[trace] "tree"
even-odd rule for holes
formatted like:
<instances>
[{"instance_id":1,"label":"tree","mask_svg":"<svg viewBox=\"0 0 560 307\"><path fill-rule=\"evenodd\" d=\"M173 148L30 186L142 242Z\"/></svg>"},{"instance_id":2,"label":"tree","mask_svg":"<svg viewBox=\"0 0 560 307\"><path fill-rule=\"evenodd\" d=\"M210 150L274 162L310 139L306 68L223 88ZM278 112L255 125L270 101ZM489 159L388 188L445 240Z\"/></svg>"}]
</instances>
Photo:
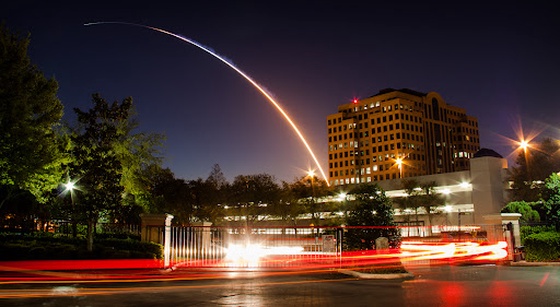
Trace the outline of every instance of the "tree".
<instances>
[{"instance_id":1,"label":"tree","mask_svg":"<svg viewBox=\"0 0 560 307\"><path fill-rule=\"evenodd\" d=\"M291 187L293 195L298 199L303 208L304 212L310 214L311 216L312 223L317 226L321 224L320 213L328 209L324 208L325 204L318 201L320 199L328 195L330 191L325 180L319 180L313 173L302 177L294 182Z\"/></svg>"},{"instance_id":2,"label":"tree","mask_svg":"<svg viewBox=\"0 0 560 307\"><path fill-rule=\"evenodd\" d=\"M209 222L213 224L219 224L223 216L223 210L222 201L225 200L225 196L227 192L227 185L218 190L216 186L210 181L199 178L196 180L192 180L188 182L190 197L194 211L194 217L196 221Z\"/></svg>"},{"instance_id":3,"label":"tree","mask_svg":"<svg viewBox=\"0 0 560 307\"><path fill-rule=\"evenodd\" d=\"M77 108L73 109L77 115L78 127L72 138L73 144L72 152L74 160L70 167L70 178L78 179L81 190L78 200L75 204L75 210L81 214L81 219L87 223L87 251L93 251L93 234L95 225L102 214L106 214L118 208L122 203L124 189L121 183L123 175L123 166L118 156L117 144L123 137L124 130L118 128L123 122L128 120L130 110L132 106L132 98L126 98L121 104L115 102L110 105L97 94L93 94L94 107L86 112Z\"/></svg>"},{"instance_id":4,"label":"tree","mask_svg":"<svg viewBox=\"0 0 560 307\"><path fill-rule=\"evenodd\" d=\"M431 232L433 220L434 215L441 214L441 211L437 209L445 204L445 200L440 194L436 192L435 188L437 185L435 181L431 181L429 182L425 182L420 185L424 195L421 195L421 205L424 209L428 217L429 227L429 236L433 233Z\"/></svg>"},{"instance_id":5,"label":"tree","mask_svg":"<svg viewBox=\"0 0 560 307\"><path fill-rule=\"evenodd\" d=\"M514 202L510 202L500 211L503 213L519 213L522 215L520 220L525 223L540 222L540 216L538 211L533 209L532 203L528 203L524 201L518 201Z\"/></svg>"},{"instance_id":6,"label":"tree","mask_svg":"<svg viewBox=\"0 0 560 307\"><path fill-rule=\"evenodd\" d=\"M510 179L512 182L512 201L520 201L533 202L538 201L542 192L543 188L542 184L549 175L560 171L560 146L558 142L549 138L546 138L540 142L525 149L520 151L516 159L516 165L512 169Z\"/></svg>"},{"instance_id":7,"label":"tree","mask_svg":"<svg viewBox=\"0 0 560 307\"><path fill-rule=\"evenodd\" d=\"M198 216L203 220L209 221L215 224L219 223L223 217L223 207L227 202L230 185L226 179L219 165L215 164L206 180L199 186L203 187L203 191L204 195L203 200L200 205Z\"/></svg>"},{"instance_id":8,"label":"tree","mask_svg":"<svg viewBox=\"0 0 560 307\"><path fill-rule=\"evenodd\" d=\"M212 169L207 179L206 180L207 183L213 186L216 190L220 190L226 188L229 184L226 179L219 165L220 164L215 164Z\"/></svg>"},{"instance_id":9,"label":"tree","mask_svg":"<svg viewBox=\"0 0 560 307\"><path fill-rule=\"evenodd\" d=\"M273 176L264 173L253 175L240 175L236 176L231 186L231 195L232 202L229 206L234 208L235 214L244 217L248 227L264 219L268 213L267 207L272 205L280 200L280 189Z\"/></svg>"},{"instance_id":10,"label":"tree","mask_svg":"<svg viewBox=\"0 0 560 307\"><path fill-rule=\"evenodd\" d=\"M45 203L50 192L57 187L62 177L62 165L64 161L59 138L56 131L63 113L63 106L57 97L58 83L53 79L47 79L31 62L27 54L27 50L30 42L29 37L22 39L8 31L2 23L0 27L0 184L4 192L0 200L0 209L10 198L17 197L18 193L31 193L39 203Z\"/></svg>"},{"instance_id":11,"label":"tree","mask_svg":"<svg viewBox=\"0 0 560 307\"><path fill-rule=\"evenodd\" d=\"M139 132L135 132L139 125L135 118L136 112L133 105L129 108L127 118L117 123L117 132L118 138L113 144L117 159L120 161L122 169L121 174L121 184L124 188L123 199L123 206L117 207L112 217L113 222L126 222L132 219L138 219L139 213L148 210L149 202L150 170L161 169L161 165L162 159L160 149L164 139L163 135Z\"/></svg>"},{"instance_id":12,"label":"tree","mask_svg":"<svg viewBox=\"0 0 560 307\"><path fill-rule=\"evenodd\" d=\"M390 246L394 248L398 247L400 243L400 235L393 218L394 215L390 200L385 194L377 185L369 184L362 184L353 189L348 195L353 199L352 207L347 219L347 226L361 226L356 228L349 228L345 238L345 242L349 249L361 250L374 248L376 239L380 237L384 237L388 238Z\"/></svg>"},{"instance_id":13,"label":"tree","mask_svg":"<svg viewBox=\"0 0 560 307\"><path fill-rule=\"evenodd\" d=\"M420 182L414 179L404 179L401 183L404 190L407 196L401 198L396 200L400 207L406 210L413 210L415 217L415 224L419 226L419 209L423 209L428 218L428 229L430 235L431 233L431 227L434 214L439 214L438 207L445 205L445 200L435 189L437 183L433 181L425 182Z\"/></svg>"},{"instance_id":14,"label":"tree","mask_svg":"<svg viewBox=\"0 0 560 307\"><path fill-rule=\"evenodd\" d=\"M418 226L419 225L418 214L418 210L422 207L423 203L421 198L422 190L420 182L414 179L404 179L400 182L406 194L406 196L395 200L395 201L401 209L403 211L407 213L406 215L407 221L410 225L410 214L409 213L411 209L415 216L415 225ZM409 228L408 228L410 233L410 226Z\"/></svg>"},{"instance_id":15,"label":"tree","mask_svg":"<svg viewBox=\"0 0 560 307\"><path fill-rule=\"evenodd\" d=\"M544 189L541 202L545 205L546 213L545 220L555 225L557 231L560 231L560 175L557 173L553 173L545 180Z\"/></svg>"},{"instance_id":16,"label":"tree","mask_svg":"<svg viewBox=\"0 0 560 307\"><path fill-rule=\"evenodd\" d=\"M304 213L304 208L299 199L296 195L292 189L292 185L286 182L282 182L281 193L279 202L274 202L268 209L269 214L280 218L283 224L287 226L296 226L296 220L300 214Z\"/></svg>"},{"instance_id":17,"label":"tree","mask_svg":"<svg viewBox=\"0 0 560 307\"><path fill-rule=\"evenodd\" d=\"M152 166L150 181L151 182L150 193L150 203L149 212L154 213L168 213L174 215L173 223L180 225L189 225L193 219L195 212L193 195L192 190L192 185L185 181L184 179L176 178L172 171L168 168L163 169L158 167Z\"/></svg>"}]
</instances>

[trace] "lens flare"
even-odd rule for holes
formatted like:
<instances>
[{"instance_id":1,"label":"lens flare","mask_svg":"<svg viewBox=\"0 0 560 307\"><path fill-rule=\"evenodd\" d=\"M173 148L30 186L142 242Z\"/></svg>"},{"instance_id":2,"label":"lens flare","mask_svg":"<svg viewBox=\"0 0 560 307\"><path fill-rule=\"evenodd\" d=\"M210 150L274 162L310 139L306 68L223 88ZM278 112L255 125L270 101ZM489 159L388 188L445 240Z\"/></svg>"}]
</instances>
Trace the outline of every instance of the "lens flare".
<instances>
[{"instance_id":1,"label":"lens flare","mask_svg":"<svg viewBox=\"0 0 560 307\"><path fill-rule=\"evenodd\" d=\"M224 57L218 54L210 48L203 45L193 40L160 28L140 24L124 22L112 22L94 22L83 24L86 26L104 24L116 24L129 25L143 28L166 34L191 44L197 47L215 57L234 70L255 87L258 91L262 93L284 118L288 122L300 139L308 151L327 184L329 185L327 178L314 153L307 141L294 122L265 88L260 85L244 72L238 68Z\"/></svg>"}]
</instances>

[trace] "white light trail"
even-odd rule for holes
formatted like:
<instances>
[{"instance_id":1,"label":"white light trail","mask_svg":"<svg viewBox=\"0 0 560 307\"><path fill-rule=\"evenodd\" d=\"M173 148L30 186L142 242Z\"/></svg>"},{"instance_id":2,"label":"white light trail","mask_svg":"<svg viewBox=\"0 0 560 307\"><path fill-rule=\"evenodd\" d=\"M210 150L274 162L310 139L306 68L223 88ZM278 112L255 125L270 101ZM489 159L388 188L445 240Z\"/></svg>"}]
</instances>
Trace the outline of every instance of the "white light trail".
<instances>
[{"instance_id":1,"label":"white light trail","mask_svg":"<svg viewBox=\"0 0 560 307\"><path fill-rule=\"evenodd\" d=\"M117 24L128 25L145 28L172 36L195 46L215 57L234 70L250 83L268 99L290 125L298 136L308 151L309 153L327 184L328 186L329 184L328 180L319 162L307 141L294 122L270 94L261 86L248 75L234 65L224 57L219 55L211 49L193 40L160 28L134 23L108 21L110 22L94 22L83 24L86 26L104 24Z\"/></svg>"}]
</instances>

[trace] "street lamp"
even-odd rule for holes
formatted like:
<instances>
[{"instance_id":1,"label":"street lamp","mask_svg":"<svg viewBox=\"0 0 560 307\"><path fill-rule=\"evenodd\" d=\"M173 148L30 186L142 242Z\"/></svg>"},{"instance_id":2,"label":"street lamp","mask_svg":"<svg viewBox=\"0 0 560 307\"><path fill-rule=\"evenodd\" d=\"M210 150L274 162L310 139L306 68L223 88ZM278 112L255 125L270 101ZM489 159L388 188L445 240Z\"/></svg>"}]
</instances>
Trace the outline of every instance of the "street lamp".
<instances>
[{"instance_id":1,"label":"street lamp","mask_svg":"<svg viewBox=\"0 0 560 307\"><path fill-rule=\"evenodd\" d=\"M525 140L526 139L521 139L519 142L519 148L524 151L523 152L525 160L526 165L525 165L528 178L527 178L530 183L532 181L531 170L530 172L529 161L529 149L531 145L530 145L529 141Z\"/></svg>"},{"instance_id":2,"label":"street lamp","mask_svg":"<svg viewBox=\"0 0 560 307\"><path fill-rule=\"evenodd\" d=\"M346 201L347 193L345 192L340 192L338 195L337 200L340 202L344 202Z\"/></svg>"},{"instance_id":3,"label":"street lamp","mask_svg":"<svg viewBox=\"0 0 560 307\"><path fill-rule=\"evenodd\" d=\"M519 143L519 147L525 151L526 151L529 146L529 142L525 140L521 140Z\"/></svg>"},{"instance_id":4,"label":"street lamp","mask_svg":"<svg viewBox=\"0 0 560 307\"><path fill-rule=\"evenodd\" d=\"M313 170L308 170L307 175L312 178L315 176L315 171Z\"/></svg>"},{"instance_id":5,"label":"street lamp","mask_svg":"<svg viewBox=\"0 0 560 307\"><path fill-rule=\"evenodd\" d=\"M449 215L452 211L452 206L450 205L445 205L444 209L446 218L446 228L449 228ZM450 229L445 229L448 230Z\"/></svg>"},{"instance_id":6,"label":"street lamp","mask_svg":"<svg viewBox=\"0 0 560 307\"><path fill-rule=\"evenodd\" d=\"M68 192L72 193L72 192L75 187L75 182L73 182L70 180L68 180L68 182L62 185L66 188L65 189L64 192Z\"/></svg>"},{"instance_id":7,"label":"street lamp","mask_svg":"<svg viewBox=\"0 0 560 307\"><path fill-rule=\"evenodd\" d=\"M402 166L403 162L402 158L398 157L400 158L397 158L395 162L398 168L399 172L399 178L402 178Z\"/></svg>"},{"instance_id":8,"label":"street lamp","mask_svg":"<svg viewBox=\"0 0 560 307\"><path fill-rule=\"evenodd\" d=\"M315 208L315 195L314 178L315 174L314 170L309 170L307 174L310 177L311 183L312 192L311 201L313 221L315 222L315 220L317 217L315 216L317 208ZM317 245L318 241L318 236L319 230L317 227L317 232L315 235L315 242ZM310 224L312 225L312 232L315 233L314 224Z\"/></svg>"},{"instance_id":9,"label":"street lamp","mask_svg":"<svg viewBox=\"0 0 560 307\"><path fill-rule=\"evenodd\" d=\"M310 178L311 182L312 194L312 202L314 202L315 194L314 182L315 172L314 170L309 170L307 173Z\"/></svg>"},{"instance_id":10,"label":"street lamp","mask_svg":"<svg viewBox=\"0 0 560 307\"><path fill-rule=\"evenodd\" d=\"M77 190L79 191L80 189L76 183L77 183L79 179L77 180L71 180L70 177L67 182L61 184L64 188L64 190L60 193L65 195L68 193L70 193L72 201L73 203L74 201L74 195L75 195L74 191Z\"/></svg>"},{"instance_id":11,"label":"street lamp","mask_svg":"<svg viewBox=\"0 0 560 307\"><path fill-rule=\"evenodd\" d=\"M75 197L74 190L79 190L79 189L76 184L77 180L73 181L69 178L67 179L69 180L65 183L61 183L64 188L64 190L60 193L65 195L70 192L71 202L71 219L73 236L76 237L77 233L77 227L75 215L76 214L74 206L75 202Z\"/></svg>"}]
</instances>

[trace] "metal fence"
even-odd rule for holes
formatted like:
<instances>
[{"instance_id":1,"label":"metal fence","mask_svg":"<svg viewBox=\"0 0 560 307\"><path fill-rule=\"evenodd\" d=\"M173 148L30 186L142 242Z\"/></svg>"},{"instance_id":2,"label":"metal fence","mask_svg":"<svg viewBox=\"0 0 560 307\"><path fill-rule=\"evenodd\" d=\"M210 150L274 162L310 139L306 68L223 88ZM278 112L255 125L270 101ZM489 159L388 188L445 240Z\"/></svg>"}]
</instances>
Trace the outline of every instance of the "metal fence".
<instances>
[{"instance_id":1,"label":"metal fence","mask_svg":"<svg viewBox=\"0 0 560 307\"><path fill-rule=\"evenodd\" d=\"M417 257L403 257L397 249L389 249L396 246L391 238L386 239L384 246L378 246L377 240L370 240L371 232L389 229L380 226L326 227L274 227L270 226L240 227L199 226L177 227L149 226L143 236L143 240L163 242L165 267L210 268L284 268L295 269L338 268L356 265L407 262L412 265L429 263L429 259ZM507 230L502 225L487 225L475 228L470 232L451 232L446 235L401 237L403 242L422 242L439 245L453 243L477 242L482 245L507 240ZM409 231L397 226L397 232L404 233ZM356 241L360 247L356 249Z\"/></svg>"},{"instance_id":2,"label":"metal fence","mask_svg":"<svg viewBox=\"0 0 560 307\"><path fill-rule=\"evenodd\" d=\"M285 227L234 227L192 226L190 227L170 227L170 232L168 248L169 265L175 267L244 267L248 268L261 267L278 268L283 267L333 265L339 260L342 251L341 240L342 233L339 228Z\"/></svg>"}]
</instances>

